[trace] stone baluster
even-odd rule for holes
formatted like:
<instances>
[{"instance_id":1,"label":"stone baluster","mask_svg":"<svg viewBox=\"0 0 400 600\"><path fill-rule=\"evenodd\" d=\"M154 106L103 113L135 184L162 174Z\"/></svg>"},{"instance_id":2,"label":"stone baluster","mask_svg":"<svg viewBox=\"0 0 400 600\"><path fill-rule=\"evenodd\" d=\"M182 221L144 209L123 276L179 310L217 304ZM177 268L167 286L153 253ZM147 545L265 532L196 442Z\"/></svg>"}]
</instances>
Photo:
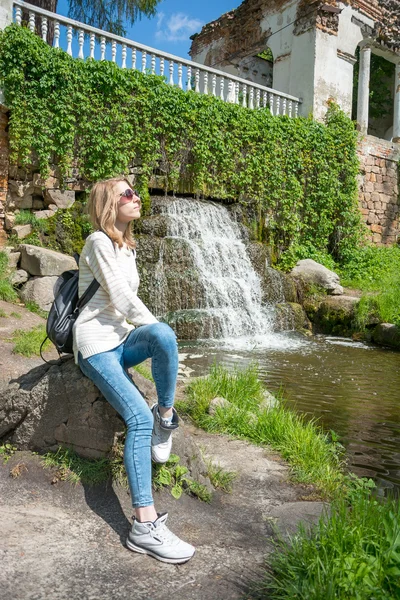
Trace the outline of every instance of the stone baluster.
<instances>
[{"instance_id":1,"label":"stone baluster","mask_svg":"<svg viewBox=\"0 0 400 600\"><path fill-rule=\"evenodd\" d=\"M151 74L155 74L156 68L156 57L154 53L152 53L151 56Z\"/></svg>"},{"instance_id":2,"label":"stone baluster","mask_svg":"<svg viewBox=\"0 0 400 600\"><path fill-rule=\"evenodd\" d=\"M264 91L262 95L262 98L263 108L266 108L267 106L267 92Z\"/></svg>"},{"instance_id":3,"label":"stone baluster","mask_svg":"<svg viewBox=\"0 0 400 600\"><path fill-rule=\"evenodd\" d=\"M225 84L224 77L221 76L220 79L220 98L223 100L225 100L224 92L224 88Z\"/></svg>"},{"instance_id":4,"label":"stone baluster","mask_svg":"<svg viewBox=\"0 0 400 600\"><path fill-rule=\"evenodd\" d=\"M102 35L100 43L101 52L101 56L100 59L101 61L105 60L106 42L105 36L104 38Z\"/></svg>"},{"instance_id":5,"label":"stone baluster","mask_svg":"<svg viewBox=\"0 0 400 600\"><path fill-rule=\"evenodd\" d=\"M182 78L182 70L183 68L181 63L178 63L178 87L179 89L183 89Z\"/></svg>"},{"instance_id":6,"label":"stone baluster","mask_svg":"<svg viewBox=\"0 0 400 600\"><path fill-rule=\"evenodd\" d=\"M67 29L67 54L71 56L72 56L72 41L73 33L72 26L68 26Z\"/></svg>"},{"instance_id":7,"label":"stone baluster","mask_svg":"<svg viewBox=\"0 0 400 600\"><path fill-rule=\"evenodd\" d=\"M284 115L288 114L286 113L287 107L287 99L285 98L283 98L282 109L282 114Z\"/></svg>"},{"instance_id":8,"label":"stone baluster","mask_svg":"<svg viewBox=\"0 0 400 600\"><path fill-rule=\"evenodd\" d=\"M260 101L261 93L259 88L257 88L256 91L256 108L260 108Z\"/></svg>"},{"instance_id":9,"label":"stone baluster","mask_svg":"<svg viewBox=\"0 0 400 600\"><path fill-rule=\"evenodd\" d=\"M141 67L141 71L142 73L146 73L147 57L147 52L143 50L142 52Z\"/></svg>"},{"instance_id":10,"label":"stone baluster","mask_svg":"<svg viewBox=\"0 0 400 600\"><path fill-rule=\"evenodd\" d=\"M394 113L393 136L393 142L400 143L400 63L396 63L395 80L394 105Z\"/></svg>"},{"instance_id":11,"label":"stone baluster","mask_svg":"<svg viewBox=\"0 0 400 600\"><path fill-rule=\"evenodd\" d=\"M360 51L359 79L358 86L357 124L357 126L361 133L366 134L368 129L369 107L370 79L371 47L363 47Z\"/></svg>"},{"instance_id":12,"label":"stone baluster","mask_svg":"<svg viewBox=\"0 0 400 600\"><path fill-rule=\"evenodd\" d=\"M124 69L126 69L127 48L126 44L123 44L122 47L122 60L121 67Z\"/></svg>"},{"instance_id":13,"label":"stone baluster","mask_svg":"<svg viewBox=\"0 0 400 600\"><path fill-rule=\"evenodd\" d=\"M254 109L254 88L252 87L250 87L249 98L249 106L247 106L251 109Z\"/></svg>"},{"instance_id":14,"label":"stone baluster","mask_svg":"<svg viewBox=\"0 0 400 600\"><path fill-rule=\"evenodd\" d=\"M192 83L191 79L192 75L192 70L191 66L188 66L187 69L187 91L193 90L192 89Z\"/></svg>"},{"instance_id":15,"label":"stone baluster","mask_svg":"<svg viewBox=\"0 0 400 600\"><path fill-rule=\"evenodd\" d=\"M169 60L169 84L173 86L174 84L174 62L171 60Z\"/></svg>"},{"instance_id":16,"label":"stone baluster","mask_svg":"<svg viewBox=\"0 0 400 600\"><path fill-rule=\"evenodd\" d=\"M116 62L117 45L115 40L112 40L111 49L112 62Z\"/></svg>"},{"instance_id":17,"label":"stone baluster","mask_svg":"<svg viewBox=\"0 0 400 600\"><path fill-rule=\"evenodd\" d=\"M46 17L42 17L41 31L42 35L42 40L46 42L47 40L47 34L48 26L48 22Z\"/></svg>"},{"instance_id":18,"label":"stone baluster","mask_svg":"<svg viewBox=\"0 0 400 600\"><path fill-rule=\"evenodd\" d=\"M136 48L134 47L132 47L132 70L134 70L136 69L137 53Z\"/></svg>"},{"instance_id":19,"label":"stone baluster","mask_svg":"<svg viewBox=\"0 0 400 600\"><path fill-rule=\"evenodd\" d=\"M216 96L217 78L216 74L212 74L212 86L211 84L212 90L212 96Z\"/></svg>"},{"instance_id":20,"label":"stone baluster","mask_svg":"<svg viewBox=\"0 0 400 600\"><path fill-rule=\"evenodd\" d=\"M280 115L280 111L281 99L279 95L276 98L276 108L275 115Z\"/></svg>"},{"instance_id":21,"label":"stone baluster","mask_svg":"<svg viewBox=\"0 0 400 600\"><path fill-rule=\"evenodd\" d=\"M198 68L196 68L195 71L195 92L199 93L200 91L199 83L200 77L200 72Z\"/></svg>"},{"instance_id":22,"label":"stone baluster","mask_svg":"<svg viewBox=\"0 0 400 600\"><path fill-rule=\"evenodd\" d=\"M206 96L208 93L208 73L206 70L203 74L203 92Z\"/></svg>"},{"instance_id":23,"label":"stone baluster","mask_svg":"<svg viewBox=\"0 0 400 600\"><path fill-rule=\"evenodd\" d=\"M295 115L294 115L297 119L298 115L299 107L299 103L297 102L295 102Z\"/></svg>"},{"instance_id":24,"label":"stone baluster","mask_svg":"<svg viewBox=\"0 0 400 600\"><path fill-rule=\"evenodd\" d=\"M84 59L84 53L83 49L84 43L84 31L81 29L79 29L78 36L78 41L79 47L78 58L80 59Z\"/></svg>"},{"instance_id":25,"label":"stone baluster","mask_svg":"<svg viewBox=\"0 0 400 600\"><path fill-rule=\"evenodd\" d=\"M239 104L239 82L235 82L235 104Z\"/></svg>"},{"instance_id":26,"label":"stone baluster","mask_svg":"<svg viewBox=\"0 0 400 600\"><path fill-rule=\"evenodd\" d=\"M288 114L291 119L292 116L293 108L293 104L291 100L289 100L288 105Z\"/></svg>"},{"instance_id":27,"label":"stone baluster","mask_svg":"<svg viewBox=\"0 0 400 600\"><path fill-rule=\"evenodd\" d=\"M57 21L55 21L54 30L54 46L55 48L59 48L60 32L60 23Z\"/></svg>"},{"instance_id":28,"label":"stone baluster","mask_svg":"<svg viewBox=\"0 0 400 600\"><path fill-rule=\"evenodd\" d=\"M15 20L17 25L21 25L22 19L22 11L21 7L17 6L16 8L15 15Z\"/></svg>"},{"instance_id":29,"label":"stone baluster","mask_svg":"<svg viewBox=\"0 0 400 600\"><path fill-rule=\"evenodd\" d=\"M247 85L244 84L243 86L242 93L243 93L242 104L243 107L247 107Z\"/></svg>"},{"instance_id":30,"label":"stone baluster","mask_svg":"<svg viewBox=\"0 0 400 600\"><path fill-rule=\"evenodd\" d=\"M165 62L163 57L161 57L160 60L160 74L163 78L164 75L165 67Z\"/></svg>"},{"instance_id":31,"label":"stone baluster","mask_svg":"<svg viewBox=\"0 0 400 600\"><path fill-rule=\"evenodd\" d=\"M96 57L94 56L95 50L95 35L96 34L92 33L90 35L90 44L89 42L90 50L90 58L93 59Z\"/></svg>"},{"instance_id":32,"label":"stone baluster","mask_svg":"<svg viewBox=\"0 0 400 600\"><path fill-rule=\"evenodd\" d=\"M35 15L33 12L29 12L29 22L28 26L30 31L33 32L34 32L35 28Z\"/></svg>"},{"instance_id":33,"label":"stone baluster","mask_svg":"<svg viewBox=\"0 0 400 600\"><path fill-rule=\"evenodd\" d=\"M271 114L272 115L274 115L274 95L273 93L269 93L269 106Z\"/></svg>"},{"instance_id":34,"label":"stone baluster","mask_svg":"<svg viewBox=\"0 0 400 600\"><path fill-rule=\"evenodd\" d=\"M228 82L228 90L227 101L231 103L234 103L234 83L233 81L229 79Z\"/></svg>"}]
</instances>

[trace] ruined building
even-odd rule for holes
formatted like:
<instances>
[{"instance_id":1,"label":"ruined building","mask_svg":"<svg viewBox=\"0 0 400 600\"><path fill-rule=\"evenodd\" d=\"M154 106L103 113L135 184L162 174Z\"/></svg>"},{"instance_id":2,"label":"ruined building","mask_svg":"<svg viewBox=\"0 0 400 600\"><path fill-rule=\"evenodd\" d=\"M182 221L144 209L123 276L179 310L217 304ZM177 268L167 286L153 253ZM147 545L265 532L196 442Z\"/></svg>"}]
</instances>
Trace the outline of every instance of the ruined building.
<instances>
[{"instance_id":1,"label":"ruined building","mask_svg":"<svg viewBox=\"0 0 400 600\"><path fill-rule=\"evenodd\" d=\"M371 240L378 244L395 242L399 238L398 165L400 151L400 0L244 0L238 8L205 25L199 34L194 35L190 53L193 60L302 99L300 115L322 119L326 111L328 99L333 98L347 114L357 121L357 127L364 136L360 140L359 150L362 167L360 181L360 207L371 232Z\"/></svg>"}]
</instances>

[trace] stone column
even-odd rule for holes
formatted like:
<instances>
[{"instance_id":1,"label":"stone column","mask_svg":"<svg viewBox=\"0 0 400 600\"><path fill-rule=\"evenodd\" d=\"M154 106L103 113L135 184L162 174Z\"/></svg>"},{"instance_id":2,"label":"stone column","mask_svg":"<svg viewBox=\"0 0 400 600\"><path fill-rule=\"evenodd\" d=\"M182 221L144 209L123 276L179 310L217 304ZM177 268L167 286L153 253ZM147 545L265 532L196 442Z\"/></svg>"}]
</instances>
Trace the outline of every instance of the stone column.
<instances>
[{"instance_id":1,"label":"stone column","mask_svg":"<svg viewBox=\"0 0 400 600\"><path fill-rule=\"evenodd\" d=\"M396 63L395 80L394 105L394 112L393 135L393 142L400 143L400 63Z\"/></svg>"},{"instance_id":2,"label":"stone column","mask_svg":"<svg viewBox=\"0 0 400 600\"><path fill-rule=\"evenodd\" d=\"M360 59L359 72L358 93L357 126L362 134L367 134L368 126L369 104L370 76L371 48L367 47L360 48Z\"/></svg>"}]
</instances>

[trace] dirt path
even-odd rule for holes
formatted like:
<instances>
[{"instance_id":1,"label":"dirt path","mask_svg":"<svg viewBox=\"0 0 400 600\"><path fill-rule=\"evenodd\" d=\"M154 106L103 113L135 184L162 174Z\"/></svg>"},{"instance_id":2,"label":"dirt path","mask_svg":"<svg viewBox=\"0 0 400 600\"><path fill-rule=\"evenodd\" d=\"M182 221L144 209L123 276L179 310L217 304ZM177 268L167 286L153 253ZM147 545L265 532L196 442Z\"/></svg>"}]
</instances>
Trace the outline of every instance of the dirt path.
<instances>
[{"instance_id":1,"label":"dirt path","mask_svg":"<svg viewBox=\"0 0 400 600\"><path fill-rule=\"evenodd\" d=\"M169 600L174 597L186 600L238 600L242 598L251 580L260 577L274 523L284 530L293 531L299 521L316 521L323 507L322 503L306 501L307 489L289 484L287 466L275 455L245 442L207 433L185 424L206 455L225 469L236 471L238 475L231 495L216 491L210 505L184 495L177 501L166 491L154 495L159 512L168 511L171 529L198 548L195 556L188 564L177 566L164 564L148 557L130 552L124 544L133 513L127 489L104 484L93 487L82 485L75 486L61 481L52 485L53 472L42 467L39 457L28 452L17 452L6 464L0 460L0 600ZM0 302L0 307L8 316L0 319L1 380L9 380L42 363L40 358L28 359L12 354L12 344L6 340L16 328L28 329L44 320L21 307ZM9 473L19 463L21 474L14 479ZM21 318L12 315L13 311L21 314Z\"/></svg>"}]
</instances>

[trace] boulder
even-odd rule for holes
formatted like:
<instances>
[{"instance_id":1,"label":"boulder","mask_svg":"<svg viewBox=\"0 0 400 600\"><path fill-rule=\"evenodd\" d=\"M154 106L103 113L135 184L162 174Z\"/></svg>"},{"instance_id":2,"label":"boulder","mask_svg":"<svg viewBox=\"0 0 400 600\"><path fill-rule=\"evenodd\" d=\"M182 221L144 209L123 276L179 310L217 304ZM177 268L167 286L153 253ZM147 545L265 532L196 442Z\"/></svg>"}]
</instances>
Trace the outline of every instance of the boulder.
<instances>
[{"instance_id":1,"label":"boulder","mask_svg":"<svg viewBox=\"0 0 400 600\"><path fill-rule=\"evenodd\" d=\"M0 392L0 439L5 438L21 450L54 451L61 445L68 446L82 456L92 458L103 457L107 455L117 439L124 434L125 426L121 418L90 380L84 376L72 358L66 358L59 362L39 366L10 383L3 386ZM212 489L200 451L181 420L180 426L173 435L173 452L180 456L180 464L187 466L192 477ZM158 398L154 384L133 370L130 375L134 384L139 390L149 406Z\"/></svg>"},{"instance_id":2,"label":"boulder","mask_svg":"<svg viewBox=\"0 0 400 600\"><path fill-rule=\"evenodd\" d=\"M56 213L52 210L38 210L40 211L35 211L34 214L37 219L46 219L53 216Z\"/></svg>"},{"instance_id":3,"label":"boulder","mask_svg":"<svg viewBox=\"0 0 400 600\"><path fill-rule=\"evenodd\" d=\"M14 271L12 275L11 276L11 281L12 285L17 286L22 285L22 284L27 282L29 277L28 273L24 270L23 269L19 269L15 271Z\"/></svg>"},{"instance_id":4,"label":"boulder","mask_svg":"<svg viewBox=\"0 0 400 600\"><path fill-rule=\"evenodd\" d=\"M312 302L305 301L304 305L305 311L315 327L316 332L327 334L345 335L351 335L354 327L355 317L355 309L360 299L357 297L343 295L335 297L327 297L317 305Z\"/></svg>"},{"instance_id":5,"label":"boulder","mask_svg":"<svg viewBox=\"0 0 400 600\"><path fill-rule=\"evenodd\" d=\"M32 227L29 223L24 225L15 225L12 229L12 234L17 235L18 239L22 239L26 237L32 233Z\"/></svg>"},{"instance_id":6,"label":"boulder","mask_svg":"<svg viewBox=\"0 0 400 600\"><path fill-rule=\"evenodd\" d=\"M231 406L231 402L230 402L226 399L222 397L215 397L215 398L211 400L209 405L208 412L211 415L215 415L217 410L220 409L225 409L230 407Z\"/></svg>"},{"instance_id":7,"label":"boulder","mask_svg":"<svg viewBox=\"0 0 400 600\"><path fill-rule=\"evenodd\" d=\"M25 244L21 244L19 248L21 252L21 268L25 269L29 274L36 276L57 276L63 273L64 271L78 268L75 259L67 255L55 251L32 245Z\"/></svg>"},{"instance_id":8,"label":"boulder","mask_svg":"<svg viewBox=\"0 0 400 600\"><path fill-rule=\"evenodd\" d=\"M339 295L343 294L343 289L340 285L340 280L338 275L334 272L328 269L322 265L311 259L303 259L305 260L300 260L291 272L294 277L298 277L302 279L307 283L322 287L324 289L331 295Z\"/></svg>"},{"instance_id":9,"label":"boulder","mask_svg":"<svg viewBox=\"0 0 400 600\"><path fill-rule=\"evenodd\" d=\"M393 324L385 323L380 323L373 331L372 335L372 339L375 343L383 346L387 346L393 348L400 349L400 327Z\"/></svg>"},{"instance_id":10,"label":"boulder","mask_svg":"<svg viewBox=\"0 0 400 600\"><path fill-rule=\"evenodd\" d=\"M44 198L46 206L54 204L59 208L64 209L70 208L74 204L75 200L75 193L74 191L55 189L46 189Z\"/></svg>"},{"instance_id":11,"label":"boulder","mask_svg":"<svg viewBox=\"0 0 400 600\"><path fill-rule=\"evenodd\" d=\"M274 331L301 331L305 333L311 330L311 323L303 307L299 303L284 302L275 304L274 323Z\"/></svg>"},{"instance_id":12,"label":"boulder","mask_svg":"<svg viewBox=\"0 0 400 600\"><path fill-rule=\"evenodd\" d=\"M59 279L59 276L46 276L44 277L34 277L27 282L23 287L20 293L20 296L23 302L35 302L43 311L49 311L52 303L54 300L54 290Z\"/></svg>"},{"instance_id":13,"label":"boulder","mask_svg":"<svg viewBox=\"0 0 400 600\"><path fill-rule=\"evenodd\" d=\"M14 227L16 218L15 213L5 213L5 228L6 230L10 230Z\"/></svg>"}]
</instances>

